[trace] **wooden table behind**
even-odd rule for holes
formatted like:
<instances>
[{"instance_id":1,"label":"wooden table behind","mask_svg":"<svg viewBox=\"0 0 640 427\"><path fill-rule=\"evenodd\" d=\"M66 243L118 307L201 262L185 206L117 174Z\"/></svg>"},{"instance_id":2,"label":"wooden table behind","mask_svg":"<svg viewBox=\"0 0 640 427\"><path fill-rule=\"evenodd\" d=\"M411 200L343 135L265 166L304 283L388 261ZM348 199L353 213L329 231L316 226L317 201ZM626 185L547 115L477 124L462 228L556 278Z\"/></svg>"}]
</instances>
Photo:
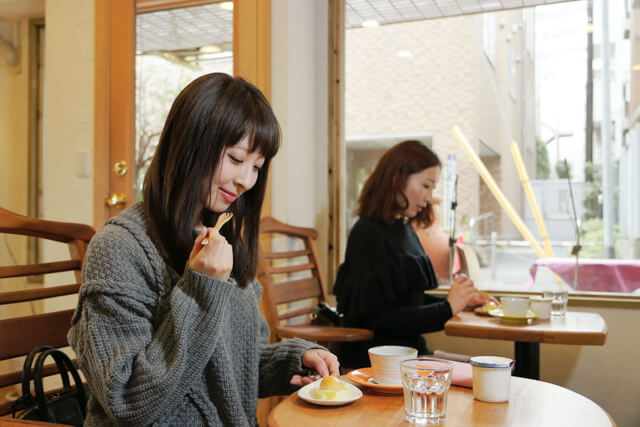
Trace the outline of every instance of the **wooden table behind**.
<instances>
[{"instance_id":1,"label":"wooden table behind","mask_svg":"<svg viewBox=\"0 0 640 427\"><path fill-rule=\"evenodd\" d=\"M604 345L607 334L607 327L605 321L598 313L574 312L569 311L564 317L552 318L547 320L533 319L530 324L510 324L502 323L498 318L477 315L472 312L462 312L448 320L445 324L445 335L527 342L585 345Z\"/></svg>"},{"instance_id":2,"label":"wooden table behind","mask_svg":"<svg viewBox=\"0 0 640 427\"><path fill-rule=\"evenodd\" d=\"M510 402L493 404L474 400L471 389L453 386L449 392L446 422L442 426L500 426L539 427L568 426L595 427L616 426L604 410L588 398L567 389L548 383L522 378L512 377ZM364 396L354 403L339 407L323 407L310 404L298 398L297 393L293 394L279 405L270 413L268 421L270 427L309 426L368 426L411 425L404 418L404 402L402 394L389 395L363 390Z\"/></svg>"}]
</instances>

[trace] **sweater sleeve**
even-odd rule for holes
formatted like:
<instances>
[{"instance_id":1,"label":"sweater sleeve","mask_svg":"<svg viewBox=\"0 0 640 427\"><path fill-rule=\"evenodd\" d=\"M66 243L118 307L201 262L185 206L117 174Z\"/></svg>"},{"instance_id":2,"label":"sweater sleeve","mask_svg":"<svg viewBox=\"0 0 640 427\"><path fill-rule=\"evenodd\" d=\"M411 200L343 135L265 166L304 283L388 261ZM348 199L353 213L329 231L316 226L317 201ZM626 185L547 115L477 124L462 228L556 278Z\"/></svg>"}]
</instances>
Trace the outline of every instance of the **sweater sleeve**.
<instances>
[{"instance_id":1,"label":"sweater sleeve","mask_svg":"<svg viewBox=\"0 0 640 427\"><path fill-rule=\"evenodd\" d=\"M186 268L183 275L169 293L158 304L157 295L151 289L159 284L150 282L152 268L134 238L120 227L108 226L111 232L100 234L91 242L83 270L83 284L68 339L77 355L79 364L91 387L92 394L112 419L124 425L145 425L153 423L174 402L182 398L182 394L202 372L219 342L220 330L233 284L204 275ZM163 316L154 316L156 310L163 310ZM161 322L154 324L153 318L162 318Z\"/></svg>"},{"instance_id":2,"label":"sweater sleeve","mask_svg":"<svg viewBox=\"0 0 640 427\"><path fill-rule=\"evenodd\" d=\"M270 337L270 333L267 322L261 314L260 317L260 339L259 394L260 398L268 396L290 394L298 388L290 384L289 381L293 375L308 375L308 370L302 364L302 357L306 351L316 348L326 350L327 349L317 344L304 340L296 338L287 340L272 344L268 344Z\"/></svg>"},{"instance_id":3,"label":"sweater sleeve","mask_svg":"<svg viewBox=\"0 0 640 427\"><path fill-rule=\"evenodd\" d=\"M405 336L412 336L442 330L446 321L453 316L449 303L444 299L417 306L402 306L388 307L365 316L362 321L363 327L373 329L386 335Z\"/></svg>"}]
</instances>

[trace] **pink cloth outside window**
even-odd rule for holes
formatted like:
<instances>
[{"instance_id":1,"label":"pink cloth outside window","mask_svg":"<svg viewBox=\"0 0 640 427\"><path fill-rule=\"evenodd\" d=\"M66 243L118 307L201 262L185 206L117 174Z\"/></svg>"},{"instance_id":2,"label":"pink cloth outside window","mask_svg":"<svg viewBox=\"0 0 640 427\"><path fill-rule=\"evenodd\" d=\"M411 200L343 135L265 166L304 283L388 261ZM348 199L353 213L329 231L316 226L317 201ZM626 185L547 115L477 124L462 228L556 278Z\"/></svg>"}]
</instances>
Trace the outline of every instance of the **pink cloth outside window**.
<instances>
[{"instance_id":1,"label":"pink cloth outside window","mask_svg":"<svg viewBox=\"0 0 640 427\"><path fill-rule=\"evenodd\" d=\"M612 259L579 259L577 290L582 291L616 292L629 293L640 287L640 260ZM575 258L543 258L538 260L530 267L529 276L525 288L529 290L533 287L537 270L541 266L547 267L563 279L572 288L574 281Z\"/></svg>"}]
</instances>

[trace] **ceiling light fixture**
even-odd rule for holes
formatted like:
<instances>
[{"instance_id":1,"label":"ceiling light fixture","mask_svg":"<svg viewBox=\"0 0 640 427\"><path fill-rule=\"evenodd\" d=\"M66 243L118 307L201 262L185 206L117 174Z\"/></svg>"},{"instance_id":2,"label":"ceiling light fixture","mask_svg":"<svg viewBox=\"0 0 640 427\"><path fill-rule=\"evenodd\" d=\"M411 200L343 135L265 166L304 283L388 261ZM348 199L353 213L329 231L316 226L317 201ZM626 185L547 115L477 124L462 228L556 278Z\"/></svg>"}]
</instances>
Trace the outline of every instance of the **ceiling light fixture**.
<instances>
[{"instance_id":1,"label":"ceiling light fixture","mask_svg":"<svg viewBox=\"0 0 640 427\"><path fill-rule=\"evenodd\" d=\"M217 53L221 52L222 49L218 46L216 45L205 45L207 46L203 46L198 49L199 53Z\"/></svg>"},{"instance_id":2,"label":"ceiling light fixture","mask_svg":"<svg viewBox=\"0 0 640 427\"><path fill-rule=\"evenodd\" d=\"M231 1L227 1L219 3L219 8L224 10L231 11L233 10L233 2Z\"/></svg>"},{"instance_id":3,"label":"ceiling light fixture","mask_svg":"<svg viewBox=\"0 0 640 427\"><path fill-rule=\"evenodd\" d=\"M361 26L365 28L370 28L377 27L380 25L378 21L374 20L364 20L366 21L362 21Z\"/></svg>"}]
</instances>

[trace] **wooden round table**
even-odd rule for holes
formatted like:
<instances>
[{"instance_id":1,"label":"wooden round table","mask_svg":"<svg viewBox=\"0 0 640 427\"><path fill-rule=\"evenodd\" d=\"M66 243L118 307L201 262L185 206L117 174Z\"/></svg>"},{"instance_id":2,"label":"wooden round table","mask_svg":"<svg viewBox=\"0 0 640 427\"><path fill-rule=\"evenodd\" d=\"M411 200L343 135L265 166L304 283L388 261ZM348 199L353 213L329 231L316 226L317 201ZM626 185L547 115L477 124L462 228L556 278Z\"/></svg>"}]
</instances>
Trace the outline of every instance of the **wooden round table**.
<instances>
[{"instance_id":1,"label":"wooden round table","mask_svg":"<svg viewBox=\"0 0 640 427\"><path fill-rule=\"evenodd\" d=\"M6 417L0 417L0 427L27 427L32 426L55 427L68 427L68 425L59 424L26 420L9 418L8 416Z\"/></svg>"},{"instance_id":2,"label":"wooden round table","mask_svg":"<svg viewBox=\"0 0 640 427\"><path fill-rule=\"evenodd\" d=\"M526 427L579 425L585 427L595 427L616 426L606 411L589 399L568 389L545 382L517 377L512 377L510 400L504 403L487 403L474 400L471 389L452 386L449 392L446 414L446 422L441 426L470 426L474 425L497 426L513 426ZM411 425L404 418L404 402L402 394L383 394L361 387L364 394L362 398L351 404L339 407L326 407L310 404L297 397L297 392L291 395L272 410L268 418L268 426L273 427L303 426L307 427L320 426L372 426Z\"/></svg>"}]
</instances>

